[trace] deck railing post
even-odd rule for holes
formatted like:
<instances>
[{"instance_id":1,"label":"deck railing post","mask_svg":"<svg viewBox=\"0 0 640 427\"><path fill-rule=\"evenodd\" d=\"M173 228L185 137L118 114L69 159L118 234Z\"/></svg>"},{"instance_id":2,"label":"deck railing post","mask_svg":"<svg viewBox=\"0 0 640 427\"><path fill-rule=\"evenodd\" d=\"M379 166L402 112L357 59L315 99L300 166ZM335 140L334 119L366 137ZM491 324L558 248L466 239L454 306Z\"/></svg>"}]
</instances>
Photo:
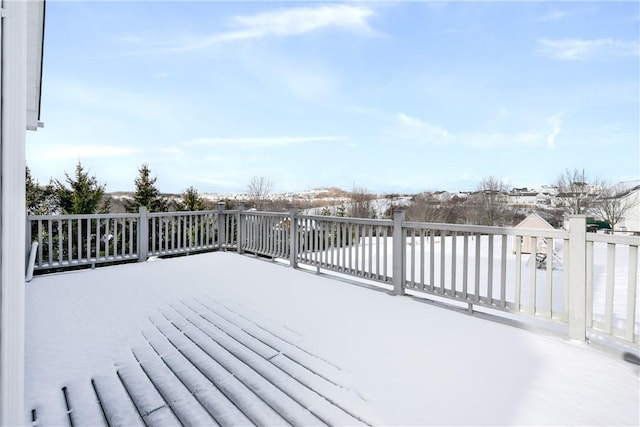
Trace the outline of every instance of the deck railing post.
<instances>
[{"instance_id":1,"label":"deck railing post","mask_svg":"<svg viewBox=\"0 0 640 427\"><path fill-rule=\"evenodd\" d=\"M403 229L402 226L405 219L405 210L399 209L393 212L392 257L393 262L392 271L393 295L404 295L406 248Z\"/></svg>"},{"instance_id":2,"label":"deck railing post","mask_svg":"<svg viewBox=\"0 0 640 427\"><path fill-rule=\"evenodd\" d=\"M218 219L217 223L218 227L218 247L220 250L224 248L226 249L226 215L224 212L225 206L225 202L221 201L217 202Z\"/></svg>"},{"instance_id":3,"label":"deck railing post","mask_svg":"<svg viewBox=\"0 0 640 427\"><path fill-rule=\"evenodd\" d=\"M569 338L575 340L586 341L586 222L586 216L582 215L571 215L569 218L569 253L570 253L568 270L569 286L569 305L568 309L569 317Z\"/></svg>"},{"instance_id":4,"label":"deck railing post","mask_svg":"<svg viewBox=\"0 0 640 427\"><path fill-rule=\"evenodd\" d=\"M244 228L245 218L244 213L245 207L243 203L239 203L237 206L237 222L236 220L237 228L237 250L238 254L243 254L244 234Z\"/></svg>"},{"instance_id":5,"label":"deck railing post","mask_svg":"<svg viewBox=\"0 0 640 427\"><path fill-rule=\"evenodd\" d=\"M138 252L138 262L143 262L147 260L148 254L149 232L149 228L147 212L147 208L144 206L139 206L138 229Z\"/></svg>"},{"instance_id":6,"label":"deck railing post","mask_svg":"<svg viewBox=\"0 0 640 427\"><path fill-rule=\"evenodd\" d=\"M298 207L290 207L289 211L290 215L290 245L289 243L290 251L290 267L295 268L297 267L298 247L299 240L298 235L298 226L297 221Z\"/></svg>"}]
</instances>

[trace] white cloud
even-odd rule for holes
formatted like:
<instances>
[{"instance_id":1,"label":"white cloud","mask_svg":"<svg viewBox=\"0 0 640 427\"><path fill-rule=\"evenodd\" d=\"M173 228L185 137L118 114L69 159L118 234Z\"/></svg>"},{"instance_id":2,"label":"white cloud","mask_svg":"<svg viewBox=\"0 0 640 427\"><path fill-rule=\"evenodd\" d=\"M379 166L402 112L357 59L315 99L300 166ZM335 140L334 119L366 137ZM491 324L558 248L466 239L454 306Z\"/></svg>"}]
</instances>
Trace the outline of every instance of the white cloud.
<instances>
[{"instance_id":1,"label":"white cloud","mask_svg":"<svg viewBox=\"0 0 640 427\"><path fill-rule=\"evenodd\" d=\"M140 151L134 148L100 145L79 145L53 144L40 146L33 150L30 154L29 158L36 161L80 159L95 157L115 157L132 155Z\"/></svg>"},{"instance_id":2,"label":"white cloud","mask_svg":"<svg viewBox=\"0 0 640 427\"><path fill-rule=\"evenodd\" d=\"M207 48L216 44L278 36L294 36L329 28L337 28L362 34L374 34L375 32L369 25L368 20L373 14L372 9L358 5L323 5L316 7L306 7L286 9L247 16L237 16L232 19L233 30L224 32L192 37L175 43L157 44L147 44L153 49L168 53L189 51ZM144 40L135 36L128 36L120 40L141 45L146 45Z\"/></svg>"},{"instance_id":3,"label":"white cloud","mask_svg":"<svg viewBox=\"0 0 640 427\"><path fill-rule=\"evenodd\" d=\"M445 129L427 122L421 120L415 117L410 116L404 113L399 113L396 117L401 127L401 134L403 137L411 139L421 143L447 143L453 141L453 136Z\"/></svg>"},{"instance_id":4,"label":"white cloud","mask_svg":"<svg viewBox=\"0 0 640 427\"><path fill-rule=\"evenodd\" d=\"M336 27L359 32L370 32L371 30L366 20L373 15L372 10L361 6L345 5L325 5L319 7L311 8L307 7L290 9L247 16L236 17L234 20L239 26L244 28L244 32L252 37L262 37L272 35L296 35L310 32L329 27Z\"/></svg>"},{"instance_id":5,"label":"white cloud","mask_svg":"<svg viewBox=\"0 0 640 427\"><path fill-rule=\"evenodd\" d=\"M261 147L267 148L287 146L289 145L322 142L338 142L347 141L348 138L340 136L319 136L315 137L260 137L238 138L196 138L184 142L183 145L232 145L238 147L250 148Z\"/></svg>"},{"instance_id":6,"label":"white cloud","mask_svg":"<svg viewBox=\"0 0 640 427\"><path fill-rule=\"evenodd\" d=\"M578 60L590 58L618 56L640 56L640 43L636 41L629 41L617 40L606 38L608 39L542 39L539 41L540 47L537 51L541 54L559 60Z\"/></svg>"},{"instance_id":7,"label":"white cloud","mask_svg":"<svg viewBox=\"0 0 640 427\"><path fill-rule=\"evenodd\" d=\"M570 15L570 13L566 11L560 10L552 10L547 13L539 18L537 19L540 21L544 22L555 21L560 20Z\"/></svg>"},{"instance_id":8,"label":"white cloud","mask_svg":"<svg viewBox=\"0 0 640 427\"><path fill-rule=\"evenodd\" d=\"M563 113L562 112L557 114L550 117L548 121L552 129L547 138L547 147L553 150L556 148L556 137L560 134L561 130L561 117Z\"/></svg>"},{"instance_id":9,"label":"white cloud","mask_svg":"<svg viewBox=\"0 0 640 427\"><path fill-rule=\"evenodd\" d=\"M452 133L443 128L403 113L396 114L396 118L402 127L400 136L415 142L432 144L445 143L455 143L461 146L477 149L491 149L503 147L546 147L550 149L555 149L556 138L561 133L561 116L565 113L561 112L550 117L547 121L552 130L546 132L541 125L533 129L516 132L505 132L497 131ZM507 114L504 108L498 113L501 117ZM499 121L491 127L501 127Z\"/></svg>"}]
</instances>

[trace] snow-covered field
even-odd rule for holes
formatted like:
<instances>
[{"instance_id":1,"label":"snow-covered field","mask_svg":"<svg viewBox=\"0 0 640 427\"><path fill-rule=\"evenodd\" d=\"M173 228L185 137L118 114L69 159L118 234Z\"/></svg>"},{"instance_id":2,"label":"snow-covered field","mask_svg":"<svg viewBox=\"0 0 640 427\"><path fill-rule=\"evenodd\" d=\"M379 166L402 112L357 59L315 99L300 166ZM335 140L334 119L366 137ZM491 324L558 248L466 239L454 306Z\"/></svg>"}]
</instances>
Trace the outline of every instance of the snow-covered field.
<instances>
[{"instance_id":1,"label":"snow-covered field","mask_svg":"<svg viewBox=\"0 0 640 427\"><path fill-rule=\"evenodd\" d=\"M510 424L585 425L638 425L640 419L639 368L616 356L588 346L427 305L411 298L397 297L231 253L213 253L173 259L38 277L27 285L26 406L52 404L61 387L113 369L116 362L130 356L130 348L140 342L149 316L184 298L212 298L248 312L285 332L296 342L340 367L353 388L361 393L383 424L392 425L503 425Z\"/></svg>"}]
</instances>

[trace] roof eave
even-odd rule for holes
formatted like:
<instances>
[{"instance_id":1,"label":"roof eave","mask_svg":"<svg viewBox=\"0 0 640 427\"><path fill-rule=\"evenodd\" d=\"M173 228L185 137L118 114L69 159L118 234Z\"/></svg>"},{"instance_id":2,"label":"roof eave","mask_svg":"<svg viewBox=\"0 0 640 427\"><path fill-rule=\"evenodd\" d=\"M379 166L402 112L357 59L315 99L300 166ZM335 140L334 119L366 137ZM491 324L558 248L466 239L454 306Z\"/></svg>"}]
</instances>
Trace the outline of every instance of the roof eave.
<instances>
[{"instance_id":1,"label":"roof eave","mask_svg":"<svg viewBox=\"0 0 640 427\"><path fill-rule=\"evenodd\" d=\"M45 0L39 1L31 1L27 2L27 107L27 122L26 126L27 130L36 130L43 125L40 120L41 104L44 43L45 17Z\"/></svg>"}]
</instances>

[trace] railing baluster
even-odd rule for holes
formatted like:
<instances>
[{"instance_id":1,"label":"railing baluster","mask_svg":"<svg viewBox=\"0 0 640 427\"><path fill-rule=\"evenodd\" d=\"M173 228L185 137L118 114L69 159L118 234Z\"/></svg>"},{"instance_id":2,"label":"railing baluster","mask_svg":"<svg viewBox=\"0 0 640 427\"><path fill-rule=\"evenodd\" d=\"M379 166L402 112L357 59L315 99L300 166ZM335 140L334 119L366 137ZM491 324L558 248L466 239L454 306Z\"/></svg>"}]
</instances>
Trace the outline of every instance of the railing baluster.
<instances>
[{"instance_id":1,"label":"railing baluster","mask_svg":"<svg viewBox=\"0 0 640 427\"><path fill-rule=\"evenodd\" d=\"M455 230L452 234L452 247L451 252L452 250L451 261L451 295L455 297L457 295L456 288L456 272L457 266L456 268L457 260L457 233Z\"/></svg>"},{"instance_id":2,"label":"railing baluster","mask_svg":"<svg viewBox=\"0 0 640 427\"><path fill-rule=\"evenodd\" d=\"M92 219L88 217L87 221L86 240L87 249L86 252L87 258L87 262L90 262L91 256L91 249L92 251L91 244L91 237Z\"/></svg>"},{"instance_id":3,"label":"railing baluster","mask_svg":"<svg viewBox=\"0 0 640 427\"><path fill-rule=\"evenodd\" d=\"M38 265L41 266L43 265L43 243L42 220L38 220L37 222L38 234Z\"/></svg>"},{"instance_id":4,"label":"railing baluster","mask_svg":"<svg viewBox=\"0 0 640 427\"><path fill-rule=\"evenodd\" d=\"M537 237L531 237L531 253L529 269L530 275L529 281L530 293L530 313L534 315L536 314L536 298L537 284L536 282L537 276L536 272L537 268Z\"/></svg>"},{"instance_id":5,"label":"railing baluster","mask_svg":"<svg viewBox=\"0 0 640 427\"><path fill-rule=\"evenodd\" d=\"M516 236L515 240L516 250L516 262L515 293L514 310L519 313L521 309L521 272L522 264L521 266L522 243L522 236Z\"/></svg>"},{"instance_id":6,"label":"railing baluster","mask_svg":"<svg viewBox=\"0 0 640 427\"><path fill-rule=\"evenodd\" d=\"M444 231L440 231L440 293L444 295L446 293L445 288L446 261L446 234Z\"/></svg>"},{"instance_id":7,"label":"railing baluster","mask_svg":"<svg viewBox=\"0 0 640 427\"><path fill-rule=\"evenodd\" d=\"M615 277L615 244L607 244L607 266L606 270L605 307L605 315L604 330L607 334L611 334L612 330L613 314L614 287L615 285L614 281Z\"/></svg>"},{"instance_id":8,"label":"railing baluster","mask_svg":"<svg viewBox=\"0 0 640 427\"><path fill-rule=\"evenodd\" d=\"M463 242L463 299L466 300L468 299L468 269L469 247L469 243L468 241L469 233L464 233Z\"/></svg>"},{"instance_id":9,"label":"railing baluster","mask_svg":"<svg viewBox=\"0 0 640 427\"><path fill-rule=\"evenodd\" d=\"M73 259L72 245L73 241L72 230L72 220L68 219L67 222L67 260L70 265Z\"/></svg>"},{"instance_id":10,"label":"railing baluster","mask_svg":"<svg viewBox=\"0 0 640 427\"><path fill-rule=\"evenodd\" d=\"M493 305L493 267L494 245L494 235L490 234L487 236L488 240L488 252L487 275L487 299L489 305Z\"/></svg>"},{"instance_id":11,"label":"railing baluster","mask_svg":"<svg viewBox=\"0 0 640 427\"><path fill-rule=\"evenodd\" d=\"M63 224L62 220L58 220L57 223L58 248L58 261L59 265L62 265L63 261L63 241L64 239Z\"/></svg>"},{"instance_id":12,"label":"railing baluster","mask_svg":"<svg viewBox=\"0 0 640 427\"><path fill-rule=\"evenodd\" d=\"M569 307L570 303L569 296L569 267L571 264L570 251L568 250L569 246L569 239L563 239L564 248L567 249L563 253L564 270L563 279L563 319L566 323L569 319Z\"/></svg>"},{"instance_id":13,"label":"railing baluster","mask_svg":"<svg viewBox=\"0 0 640 427\"><path fill-rule=\"evenodd\" d=\"M415 273L415 263L416 265L415 258L416 254L415 243L415 229L409 229L408 231L411 235L409 255L410 265L410 282L412 288L416 288Z\"/></svg>"},{"instance_id":14,"label":"railing baluster","mask_svg":"<svg viewBox=\"0 0 640 427\"><path fill-rule=\"evenodd\" d=\"M48 232L48 263L50 267L53 263L53 247L52 220L48 220L47 222Z\"/></svg>"},{"instance_id":15,"label":"railing baluster","mask_svg":"<svg viewBox=\"0 0 640 427\"><path fill-rule=\"evenodd\" d=\"M105 233L103 237L104 242L105 246L105 259L109 258L110 228L110 221L107 217L107 219L105 219Z\"/></svg>"},{"instance_id":16,"label":"railing baluster","mask_svg":"<svg viewBox=\"0 0 640 427\"><path fill-rule=\"evenodd\" d=\"M388 252L387 247L388 233L388 229L387 227L383 227L383 254L382 252L383 260L383 277L386 282L389 278L388 271L388 261L387 256Z\"/></svg>"},{"instance_id":17,"label":"railing baluster","mask_svg":"<svg viewBox=\"0 0 640 427\"><path fill-rule=\"evenodd\" d=\"M376 277L379 281L381 277L380 272L380 240L381 228L380 226L376 226L375 247L376 249L375 253L376 253L375 257L376 261L375 263L376 269ZM386 258L386 254L385 252L385 256Z\"/></svg>"},{"instance_id":18,"label":"railing baluster","mask_svg":"<svg viewBox=\"0 0 640 427\"><path fill-rule=\"evenodd\" d=\"M553 265L554 257L553 253L554 249L554 240L551 238L547 238L546 242L546 302L548 314L549 319L553 317L552 303L553 299L552 298L553 292L552 288L553 282Z\"/></svg>"},{"instance_id":19,"label":"railing baluster","mask_svg":"<svg viewBox=\"0 0 640 427\"><path fill-rule=\"evenodd\" d=\"M507 259L507 245L508 241L507 239L507 235L502 235L501 260L501 270L500 293L500 307L505 308L506 306L506 281Z\"/></svg>"},{"instance_id":20,"label":"railing baluster","mask_svg":"<svg viewBox=\"0 0 640 427\"><path fill-rule=\"evenodd\" d=\"M133 219L130 219L129 222L129 255L132 256L133 254L133 234L134 236L133 229ZM138 249L136 249L136 254L139 254Z\"/></svg>"},{"instance_id":21,"label":"railing baluster","mask_svg":"<svg viewBox=\"0 0 640 427\"><path fill-rule=\"evenodd\" d=\"M425 230L420 229L420 268L419 266L420 272L420 289L423 290L425 289Z\"/></svg>"},{"instance_id":22,"label":"railing baluster","mask_svg":"<svg viewBox=\"0 0 640 427\"><path fill-rule=\"evenodd\" d=\"M624 338L630 342L635 342L636 311L637 280L638 262L638 246L630 245L629 248L628 275L627 297L626 306L626 314Z\"/></svg>"},{"instance_id":23,"label":"railing baluster","mask_svg":"<svg viewBox=\"0 0 640 427\"><path fill-rule=\"evenodd\" d=\"M429 285L428 287L430 292L434 292L435 278L435 230L431 229L430 232L430 236L429 241L430 245L429 266Z\"/></svg>"},{"instance_id":24,"label":"railing baluster","mask_svg":"<svg viewBox=\"0 0 640 427\"><path fill-rule=\"evenodd\" d=\"M481 234L476 232L475 237L475 259L474 282L474 294L475 292L474 298L475 302L480 302L481 297L480 296L480 277L481 273L480 269L481 239Z\"/></svg>"},{"instance_id":25,"label":"railing baluster","mask_svg":"<svg viewBox=\"0 0 640 427\"><path fill-rule=\"evenodd\" d=\"M78 263L81 263L83 258L82 257L82 223L83 219L78 219L77 222L77 234L76 238L77 242L77 255Z\"/></svg>"}]
</instances>

